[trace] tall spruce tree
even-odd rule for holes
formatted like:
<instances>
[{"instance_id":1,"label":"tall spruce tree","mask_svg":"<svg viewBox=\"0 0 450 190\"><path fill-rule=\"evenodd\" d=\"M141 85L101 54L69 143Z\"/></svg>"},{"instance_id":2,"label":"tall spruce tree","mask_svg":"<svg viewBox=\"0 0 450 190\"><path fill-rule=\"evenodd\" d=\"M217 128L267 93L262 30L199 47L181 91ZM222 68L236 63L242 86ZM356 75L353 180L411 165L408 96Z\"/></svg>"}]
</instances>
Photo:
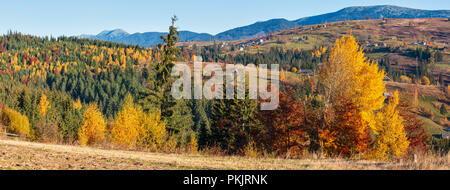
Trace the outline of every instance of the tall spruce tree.
<instances>
[{"instance_id":1,"label":"tall spruce tree","mask_svg":"<svg viewBox=\"0 0 450 190\"><path fill-rule=\"evenodd\" d=\"M195 125L194 126L194 131L196 131L198 135L198 143L200 147L204 147L210 144L211 143L210 138L211 140L211 122L209 117L207 113L208 109L208 105L206 100L204 99L200 99L202 100L195 100L194 103L193 109L194 121Z\"/></svg>"},{"instance_id":2,"label":"tall spruce tree","mask_svg":"<svg viewBox=\"0 0 450 190\"><path fill-rule=\"evenodd\" d=\"M179 39L179 33L175 25L177 18L175 15L172 19L172 23L169 29L169 34L160 37L164 43L161 54L162 56L162 60L154 64L153 73L149 75L149 80L151 83L151 87L143 90L140 94L140 98L139 102L145 111L151 111L160 110L162 119L164 120L167 125L166 126L170 132L179 133L180 131L189 130L193 125L192 116L192 112L188 105L189 101L185 100L175 100L171 94L171 86L175 79L171 74L174 63L177 59L176 55L181 50L176 45L176 43Z\"/></svg>"}]
</instances>

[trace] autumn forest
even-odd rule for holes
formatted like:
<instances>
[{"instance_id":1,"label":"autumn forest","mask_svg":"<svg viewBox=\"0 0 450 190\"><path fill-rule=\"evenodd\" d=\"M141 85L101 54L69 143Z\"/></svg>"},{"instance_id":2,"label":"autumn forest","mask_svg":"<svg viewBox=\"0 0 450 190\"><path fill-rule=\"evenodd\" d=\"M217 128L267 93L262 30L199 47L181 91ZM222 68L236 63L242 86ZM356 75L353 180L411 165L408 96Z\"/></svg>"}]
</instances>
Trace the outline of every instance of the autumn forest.
<instances>
[{"instance_id":1,"label":"autumn forest","mask_svg":"<svg viewBox=\"0 0 450 190\"><path fill-rule=\"evenodd\" d=\"M161 36L162 44L149 48L133 45L72 37L39 37L13 32L0 36L0 129L3 134L13 134L27 141L155 152L226 155L257 157L301 158L312 153L318 153L330 158L339 157L355 159L389 161L425 152L443 153L449 151L449 140L432 138L424 128L424 123L413 110L417 97L400 90L387 90L384 77L389 76L397 81L406 80L429 84L444 83L425 68L417 75L408 77L405 73L392 71L386 61L369 58L366 50L350 30L341 35L328 46L322 45L309 50L274 48L253 54L226 53L239 50L225 50L217 44L206 46L180 45L178 30L173 19L168 34ZM170 87L176 78L170 76L171 69L178 63L191 63L197 55L206 61L233 64L280 64L280 80L279 103L277 110L261 111L258 103L267 100L239 99L224 99L176 100L170 94ZM433 56L438 57L439 51L419 48L411 52L416 52L419 60L427 60ZM297 74L300 69L312 71L314 75ZM447 86L446 93L450 94L450 90ZM446 106L441 111L446 113Z\"/></svg>"}]
</instances>

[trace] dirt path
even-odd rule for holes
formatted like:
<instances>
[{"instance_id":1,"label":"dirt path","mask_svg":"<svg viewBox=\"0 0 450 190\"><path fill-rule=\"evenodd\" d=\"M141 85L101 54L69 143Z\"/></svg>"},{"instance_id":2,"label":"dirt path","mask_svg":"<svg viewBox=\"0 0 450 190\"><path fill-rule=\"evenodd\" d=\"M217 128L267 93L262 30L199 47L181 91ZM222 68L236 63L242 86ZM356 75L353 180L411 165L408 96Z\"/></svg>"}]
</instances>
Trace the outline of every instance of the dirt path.
<instances>
[{"instance_id":1,"label":"dirt path","mask_svg":"<svg viewBox=\"0 0 450 190\"><path fill-rule=\"evenodd\" d=\"M0 139L0 169L103 169L429 169L434 165L406 164L400 165L393 163L385 163L369 161L357 161L338 159L304 159L300 160L290 159L272 159L266 158L262 159L246 158L234 156L228 156L227 157L198 155L157 153L133 151L113 150L105 150L97 148L65 145L48 144L11 140L4 140Z\"/></svg>"}]
</instances>

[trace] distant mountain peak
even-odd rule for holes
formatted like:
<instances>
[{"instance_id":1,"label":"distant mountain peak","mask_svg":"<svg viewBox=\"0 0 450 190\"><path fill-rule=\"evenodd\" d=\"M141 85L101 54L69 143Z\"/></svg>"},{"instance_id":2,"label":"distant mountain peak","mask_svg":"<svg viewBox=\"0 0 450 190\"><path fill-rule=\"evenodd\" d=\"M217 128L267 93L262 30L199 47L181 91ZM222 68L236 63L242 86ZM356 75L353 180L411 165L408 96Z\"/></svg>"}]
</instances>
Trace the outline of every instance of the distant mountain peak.
<instances>
[{"instance_id":1,"label":"distant mountain peak","mask_svg":"<svg viewBox=\"0 0 450 190\"><path fill-rule=\"evenodd\" d=\"M98 34L96 35L99 36L106 36L112 38L122 37L127 36L130 34L128 33L122 29L115 29L113 30L105 30Z\"/></svg>"}]
</instances>

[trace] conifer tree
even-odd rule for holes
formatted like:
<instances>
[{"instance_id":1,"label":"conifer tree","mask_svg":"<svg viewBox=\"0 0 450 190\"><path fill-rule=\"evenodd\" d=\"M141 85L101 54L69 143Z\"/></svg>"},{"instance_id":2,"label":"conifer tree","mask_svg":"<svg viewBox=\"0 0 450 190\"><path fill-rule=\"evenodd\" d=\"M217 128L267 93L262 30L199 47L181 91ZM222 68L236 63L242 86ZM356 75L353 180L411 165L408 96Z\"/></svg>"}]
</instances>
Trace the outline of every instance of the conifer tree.
<instances>
[{"instance_id":1,"label":"conifer tree","mask_svg":"<svg viewBox=\"0 0 450 190\"><path fill-rule=\"evenodd\" d=\"M446 108L444 104L441 104L440 111L440 113L444 116L448 113Z\"/></svg>"},{"instance_id":2,"label":"conifer tree","mask_svg":"<svg viewBox=\"0 0 450 190\"><path fill-rule=\"evenodd\" d=\"M156 109L160 110L162 116L164 120L172 116L174 111L169 108L174 107L175 102L170 93L170 89L174 79L170 76L174 63L172 62L176 61L176 55L179 50L179 48L175 46L176 42L180 39L176 36L179 35L176 27L174 25L177 19L175 15L172 19L172 24L169 28L169 34L160 37L164 42L162 54L162 61L156 62L153 68L154 72L150 79L152 83L151 89L145 89L141 96L142 96L140 101L145 111L148 111Z\"/></svg>"},{"instance_id":3,"label":"conifer tree","mask_svg":"<svg viewBox=\"0 0 450 190\"><path fill-rule=\"evenodd\" d=\"M169 29L169 34L160 37L164 42L161 53L162 55L161 61L156 63L153 68L153 75L150 76L151 83L151 87L144 90L140 95L141 96L139 101L142 105L144 110L150 112L160 111L162 119L166 122L166 126L170 132L178 133L190 129L193 125L192 116L192 112L188 105L188 101L184 100L175 100L171 94L171 86L175 79L171 75L172 69L177 58L176 56L180 50L176 47L176 43L179 39L179 33L175 25L177 18L175 15L172 19L172 23Z\"/></svg>"},{"instance_id":4,"label":"conifer tree","mask_svg":"<svg viewBox=\"0 0 450 190\"><path fill-rule=\"evenodd\" d=\"M211 130L211 122L207 113L207 104L206 100L202 99L203 100L195 100L194 103L193 113L194 117L194 124L195 122L194 129L198 135L198 143L200 147L203 147L209 144L210 144Z\"/></svg>"},{"instance_id":5,"label":"conifer tree","mask_svg":"<svg viewBox=\"0 0 450 190\"><path fill-rule=\"evenodd\" d=\"M212 117L211 119L212 123L211 127L212 137L212 144L218 145L229 153L240 153L247 144L252 141L257 141L262 131L262 127L257 117L258 109L256 100L250 100L246 94L246 99L237 99L236 94L234 99L223 99L215 100L212 110Z\"/></svg>"}]
</instances>

